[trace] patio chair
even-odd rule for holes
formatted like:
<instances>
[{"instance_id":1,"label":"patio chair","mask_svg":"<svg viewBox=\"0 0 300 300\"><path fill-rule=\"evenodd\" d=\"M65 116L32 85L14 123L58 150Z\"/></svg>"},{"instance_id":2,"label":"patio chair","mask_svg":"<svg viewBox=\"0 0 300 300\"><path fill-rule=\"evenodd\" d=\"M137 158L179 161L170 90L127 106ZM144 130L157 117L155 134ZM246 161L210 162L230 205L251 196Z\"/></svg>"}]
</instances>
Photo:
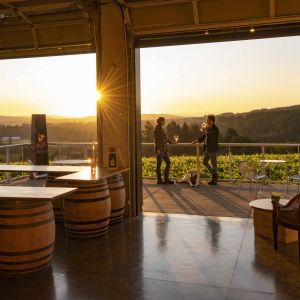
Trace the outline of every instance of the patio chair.
<instances>
[{"instance_id":1,"label":"patio chair","mask_svg":"<svg viewBox=\"0 0 300 300\"><path fill-rule=\"evenodd\" d=\"M300 261L300 194L295 195L286 205L282 205L275 201L272 201L273 207L273 229L274 245L274 249L277 250L278 246L278 242L277 238L278 234L278 225L280 225L290 229L298 231L298 243L299 263Z\"/></svg>"},{"instance_id":2,"label":"patio chair","mask_svg":"<svg viewBox=\"0 0 300 300\"><path fill-rule=\"evenodd\" d=\"M260 174L256 172L250 164L249 162L245 161L241 161L238 166L240 175L241 175L242 179L240 183L238 194L240 193L242 183L245 182L249 182L250 184L250 192L252 192L252 183L256 183L255 196L254 198L256 198L259 188L261 184L266 182L268 184L270 193L271 193L271 187L266 174Z\"/></svg>"},{"instance_id":3,"label":"patio chair","mask_svg":"<svg viewBox=\"0 0 300 300\"><path fill-rule=\"evenodd\" d=\"M298 174L297 175L289 176L287 178L287 186L285 196L287 195L289 188L290 183L293 182L297 182L297 194L299 194L300 177L300 166L298 172Z\"/></svg>"}]
</instances>

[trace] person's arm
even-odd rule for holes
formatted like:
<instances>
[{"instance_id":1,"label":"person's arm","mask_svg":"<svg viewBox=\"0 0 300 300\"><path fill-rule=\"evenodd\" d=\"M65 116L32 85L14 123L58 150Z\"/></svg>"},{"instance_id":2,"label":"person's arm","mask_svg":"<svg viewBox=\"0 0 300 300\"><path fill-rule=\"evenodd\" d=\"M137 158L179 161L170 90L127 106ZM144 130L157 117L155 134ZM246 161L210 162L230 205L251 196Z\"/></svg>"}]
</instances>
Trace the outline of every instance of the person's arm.
<instances>
[{"instance_id":1,"label":"person's arm","mask_svg":"<svg viewBox=\"0 0 300 300\"><path fill-rule=\"evenodd\" d=\"M205 133L204 135L193 141L190 143L193 144L200 143L204 141L205 139Z\"/></svg>"},{"instance_id":2,"label":"person's arm","mask_svg":"<svg viewBox=\"0 0 300 300\"><path fill-rule=\"evenodd\" d=\"M159 128L157 128L159 127L155 128L154 133L155 149L155 151L159 156L160 152L160 143L161 137L159 136L161 136Z\"/></svg>"}]
</instances>

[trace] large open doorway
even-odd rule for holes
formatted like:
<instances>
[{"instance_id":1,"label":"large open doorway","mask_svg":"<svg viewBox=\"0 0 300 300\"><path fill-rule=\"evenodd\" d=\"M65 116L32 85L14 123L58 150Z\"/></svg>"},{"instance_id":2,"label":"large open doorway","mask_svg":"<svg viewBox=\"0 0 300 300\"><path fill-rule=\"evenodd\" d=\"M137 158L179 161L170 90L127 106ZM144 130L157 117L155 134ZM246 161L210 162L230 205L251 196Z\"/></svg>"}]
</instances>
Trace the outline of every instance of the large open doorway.
<instances>
[{"instance_id":1,"label":"large open doorway","mask_svg":"<svg viewBox=\"0 0 300 300\"><path fill-rule=\"evenodd\" d=\"M295 80L300 70L296 61L300 58L293 54L300 45L300 38L296 36L255 40L227 42L181 46L141 49L141 116L143 199L143 212L189 214L228 217L248 217L250 212L249 202L256 197L269 197L269 186L265 181L256 195L256 190L250 191L248 182L240 184L241 179L246 181L238 166L243 161L248 161L256 170L267 176L273 190L284 194L287 180L286 167L297 170L299 156L297 147L284 145L291 141L298 143L296 120L300 114L298 99L300 91ZM200 186L192 187L187 183L171 185L156 185L156 163L154 147L154 131L156 119L161 116L166 118L165 131L170 142L178 137L178 144L169 145L171 164L171 180L178 181L188 178L191 170L200 171ZM217 186L212 187L207 185L210 175L202 163L202 147L190 144L202 134L200 130L206 114L215 114L216 123L220 130L220 147L218 159L219 175L220 180ZM262 164L261 159L284 160L283 164ZM274 143L270 146L262 146L267 143Z\"/></svg>"}]
</instances>

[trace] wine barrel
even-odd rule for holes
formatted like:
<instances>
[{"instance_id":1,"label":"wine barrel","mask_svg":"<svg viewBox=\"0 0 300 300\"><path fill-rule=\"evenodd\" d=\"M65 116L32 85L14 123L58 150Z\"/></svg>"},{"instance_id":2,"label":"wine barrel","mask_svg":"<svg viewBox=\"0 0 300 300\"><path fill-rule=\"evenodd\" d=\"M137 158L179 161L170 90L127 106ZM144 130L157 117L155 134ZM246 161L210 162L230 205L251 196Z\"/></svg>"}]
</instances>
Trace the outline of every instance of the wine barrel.
<instances>
[{"instance_id":1,"label":"wine barrel","mask_svg":"<svg viewBox=\"0 0 300 300\"><path fill-rule=\"evenodd\" d=\"M67 181L67 187L75 187L79 189L64 199L64 216L65 226L68 236L76 238L90 238L97 237L107 232L109 224L111 208L111 204L108 187L106 179L102 179L94 182L80 181Z\"/></svg>"},{"instance_id":2,"label":"wine barrel","mask_svg":"<svg viewBox=\"0 0 300 300\"><path fill-rule=\"evenodd\" d=\"M53 211L51 202L45 201L4 201L0 201L0 274L7 276L12 276L29 274L38 271L47 267L51 260L54 252L55 232L55 224Z\"/></svg>"},{"instance_id":3,"label":"wine barrel","mask_svg":"<svg viewBox=\"0 0 300 300\"><path fill-rule=\"evenodd\" d=\"M111 200L111 208L110 223L112 224L120 222L123 220L125 209L125 196L126 198L124 182L122 174L118 174L109 178L108 177L108 182L109 192Z\"/></svg>"},{"instance_id":4,"label":"wine barrel","mask_svg":"<svg viewBox=\"0 0 300 300\"><path fill-rule=\"evenodd\" d=\"M53 209L55 218L55 222L59 223L63 222L63 197L59 197L57 198L52 200ZM64 187L66 186L65 182L55 180L56 177L63 176L70 173L51 173L47 175L46 187Z\"/></svg>"}]
</instances>

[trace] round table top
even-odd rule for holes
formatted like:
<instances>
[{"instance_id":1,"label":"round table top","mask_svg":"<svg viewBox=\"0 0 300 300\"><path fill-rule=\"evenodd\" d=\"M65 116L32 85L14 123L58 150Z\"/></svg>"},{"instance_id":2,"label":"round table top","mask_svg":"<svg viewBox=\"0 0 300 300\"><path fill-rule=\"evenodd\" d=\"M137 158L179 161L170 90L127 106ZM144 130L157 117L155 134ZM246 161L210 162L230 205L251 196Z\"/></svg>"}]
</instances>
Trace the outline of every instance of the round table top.
<instances>
[{"instance_id":1,"label":"round table top","mask_svg":"<svg viewBox=\"0 0 300 300\"><path fill-rule=\"evenodd\" d=\"M263 159L259 161L262 163L286 163L286 160L275 160L267 159Z\"/></svg>"},{"instance_id":2,"label":"round table top","mask_svg":"<svg viewBox=\"0 0 300 300\"><path fill-rule=\"evenodd\" d=\"M257 209L271 211L273 210L273 205L272 207L271 199L269 198L267 199L259 199L251 201L249 204L252 208ZM288 203L290 199L280 199L280 204L284 205Z\"/></svg>"}]
</instances>

